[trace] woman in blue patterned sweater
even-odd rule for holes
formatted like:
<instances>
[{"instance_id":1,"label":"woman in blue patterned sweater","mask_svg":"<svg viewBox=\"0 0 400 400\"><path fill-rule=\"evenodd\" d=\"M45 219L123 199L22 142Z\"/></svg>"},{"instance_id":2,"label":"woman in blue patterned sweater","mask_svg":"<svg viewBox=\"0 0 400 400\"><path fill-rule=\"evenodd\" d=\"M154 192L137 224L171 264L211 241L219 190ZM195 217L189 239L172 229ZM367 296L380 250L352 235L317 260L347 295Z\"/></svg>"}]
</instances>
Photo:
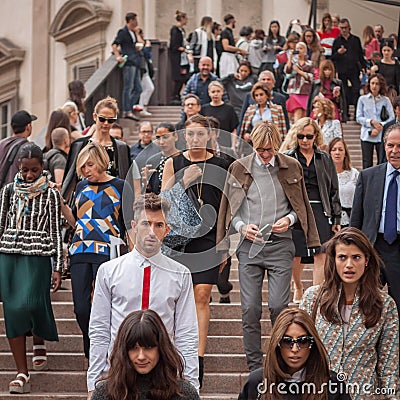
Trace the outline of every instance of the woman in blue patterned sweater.
<instances>
[{"instance_id":1,"label":"woman in blue patterned sweater","mask_svg":"<svg viewBox=\"0 0 400 400\"><path fill-rule=\"evenodd\" d=\"M328 352L330 359L330 367L351 386L353 400L380 399L398 399L399 355L399 327L398 312L394 300L386 293L382 291L379 279L379 257L364 233L355 228L344 228L328 242L325 265L325 281L320 287L316 286L309 288L304 295L301 306L314 318L317 330Z\"/></svg>"},{"instance_id":2,"label":"woman in blue patterned sweater","mask_svg":"<svg viewBox=\"0 0 400 400\"><path fill-rule=\"evenodd\" d=\"M124 180L108 175L107 170L110 161L106 150L99 144L92 142L83 148L78 156L76 166L77 175L86 178L79 182L76 188L75 203L72 211L75 221L75 232L69 250L69 254L71 262L71 279L75 314L79 325L82 331L85 356L89 359L89 342L88 331L91 306L91 296L98 269L101 264L116 256L115 249L118 244L124 244L123 240L125 236L125 227L122 209L122 195L124 187ZM130 185L126 185L127 191Z\"/></svg>"}]
</instances>

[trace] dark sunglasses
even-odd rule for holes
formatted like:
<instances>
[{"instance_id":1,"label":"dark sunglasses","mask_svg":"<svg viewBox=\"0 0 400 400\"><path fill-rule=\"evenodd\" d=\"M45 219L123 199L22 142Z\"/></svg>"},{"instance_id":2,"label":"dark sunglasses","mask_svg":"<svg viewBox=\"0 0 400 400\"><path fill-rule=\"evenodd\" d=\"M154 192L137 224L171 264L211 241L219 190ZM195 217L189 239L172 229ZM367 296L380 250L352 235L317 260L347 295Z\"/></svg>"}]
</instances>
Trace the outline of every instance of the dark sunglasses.
<instances>
[{"instance_id":1,"label":"dark sunglasses","mask_svg":"<svg viewBox=\"0 0 400 400\"><path fill-rule=\"evenodd\" d=\"M287 336L283 336L283 337L279 343L279 347L285 349L292 349L295 343L297 346L298 350L304 349L307 348L311 348L314 342L314 338L311 336L301 336L296 339L294 339L291 337Z\"/></svg>"},{"instance_id":2,"label":"dark sunglasses","mask_svg":"<svg viewBox=\"0 0 400 400\"><path fill-rule=\"evenodd\" d=\"M100 122L103 123L106 121L110 124L114 123L118 120L117 119L116 117L112 118L106 118L102 116L100 116L96 114L97 117Z\"/></svg>"},{"instance_id":3,"label":"dark sunglasses","mask_svg":"<svg viewBox=\"0 0 400 400\"><path fill-rule=\"evenodd\" d=\"M301 134L297 134L297 139L303 140L305 138L309 139L307 140L311 140L313 139L315 135L311 134L305 134L307 135Z\"/></svg>"}]
</instances>

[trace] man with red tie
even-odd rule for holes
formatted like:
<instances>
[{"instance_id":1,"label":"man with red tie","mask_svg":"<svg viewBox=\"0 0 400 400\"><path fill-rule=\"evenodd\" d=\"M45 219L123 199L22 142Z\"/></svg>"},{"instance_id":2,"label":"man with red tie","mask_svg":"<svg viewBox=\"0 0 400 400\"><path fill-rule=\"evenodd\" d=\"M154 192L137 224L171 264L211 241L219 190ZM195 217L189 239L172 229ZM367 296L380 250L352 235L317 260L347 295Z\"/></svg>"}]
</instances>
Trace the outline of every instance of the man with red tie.
<instances>
[{"instance_id":1,"label":"man with red tie","mask_svg":"<svg viewBox=\"0 0 400 400\"><path fill-rule=\"evenodd\" d=\"M158 312L178 350L183 355L185 366L185 375L198 389L198 333L196 311L190 271L186 267L162 254L160 250L163 239L169 231L169 226L166 221L169 205L167 201L152 193L140 196L134 203L134 218L132 228L135 235L135 249L125 255L102 264L98 271L94 294L89 328L90 346L89 368L87 375L87 384L90 398L96 382L105 372L115 336L122 321L132 311L148 308Z\"/></svg>"}]
</instances>

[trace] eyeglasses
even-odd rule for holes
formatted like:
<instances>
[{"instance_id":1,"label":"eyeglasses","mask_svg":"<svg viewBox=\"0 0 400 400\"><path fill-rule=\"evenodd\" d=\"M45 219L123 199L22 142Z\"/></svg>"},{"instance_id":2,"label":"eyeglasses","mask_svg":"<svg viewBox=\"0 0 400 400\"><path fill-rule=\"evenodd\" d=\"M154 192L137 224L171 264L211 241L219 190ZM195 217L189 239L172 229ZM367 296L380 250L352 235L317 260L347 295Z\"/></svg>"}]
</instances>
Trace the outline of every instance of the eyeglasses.
<instances>
[{"instance_id":1,"label":"eyeglasses","mask_svg":"<svg viewBox=\"0 0 400 400\"><path fill-rule=\"evenodd\" d=\"M194 107L198 105L197 103L185 103L184 106L189 107Z\"/></svg>"},{"instance_id":2,"label":"eyeglasses","mask_svg":"<svg viewBox=\"0 0 400 400\"><path fill-rule=\"evenodd\" d=\"M312 140L313 139L315 135L311 134L297 134L297 139L303 140L305 138L309 140Z\"/></svg>"},{"instance_id":3,"label":"eyeglasses","mask_svg":"<svg viewBox=\"0 0 400 400\"><path fill-rule=\"evenodd\" d=\"M108 118L101 116L97 114L96 115L97 117L100 122L103 123L106 121L110 124L114 123L118 120L117 119L116 117L112 118Z\"/></svg>"},{"instance_id":4,"label":"eyeglasses","mask_svg":"<svg viewBox=\"0 0 400 400\"><path fill-rule=\"evenodd\" d=\"M339 26L340 29L345 30L343 29L347 29L350 27L348 26Z\"/></svg>"},{"instance_id":5,"label":"eyeglasses","mask_svg":"<svg viewBox=\"0 0 400 400\"><path fill-rule=\"evenodd\" d=\"M259 153L267 152L269 153L273 153L274 151L274 149L272 148L258 148L255 150Z\"/></svg>"},{"instance_id":6,"label":"eyeglasses","mask_svg":"<svg viewBox=\"0 0 400 400\"><path fill-rule=\"evenodd\" d=\"M299 350L307 348L311 348L314 342L314 338L311 336L301 336L296 339L294 339L291 337L287 336L283 336L280 342L279 343L279 347L285 349L291 350L295 344L297 345L297 349Z\"/></svg>"},{"instance_id":7,"label":"eyeglasses","mask_svg":"<svg viewBox=\"0 0 400 400\"><path fill-rule=\"evenodd\" d=\"M139 132L146 135L150 135L154 133L153 132L152 130L143 130L139 131Z\"/></svg>"}]
</instances>

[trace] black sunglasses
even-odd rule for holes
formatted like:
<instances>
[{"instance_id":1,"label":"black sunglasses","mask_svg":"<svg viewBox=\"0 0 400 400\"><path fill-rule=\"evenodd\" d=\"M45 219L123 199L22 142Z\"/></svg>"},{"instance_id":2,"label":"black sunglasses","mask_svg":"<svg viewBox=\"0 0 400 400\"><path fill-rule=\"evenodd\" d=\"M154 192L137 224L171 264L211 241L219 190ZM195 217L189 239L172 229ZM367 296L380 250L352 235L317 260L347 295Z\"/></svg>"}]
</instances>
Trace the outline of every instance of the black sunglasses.
<instances>
[{"instance_id":1,"label":"black sunglasses","mask_svg":"<svg viewBox=\"0 0 400 400\"><path fill-rule=\"evenodd\" d=\"M295 343L297 346L298 350L304 349L307 348L311 348L314 342L314 338L311 336L301 336L296 339L294 339L291 337L287 336L283 336L283 337L279 343L279 347L285 349L292 349Z\"/></svg>"},{"instance_id":2,"label":"black sunglasses","mask_svg":"<svg viewBox=\"0 0 400 400\"><path fill-rule=\"evenodd\" d=\"M315 135L311 134L305 134L307 135L301 134L297 134L297 139L303 140L305 138L309 139L307 140L311 140L313 139Z\"/></svg>"},{"instance_id":3,"label":"black sunglasses","mask_svg":"<svg viewBox=\"0 0 400 400\"><path fill-rule=\"evenodd\" d=\"M116 117L112 118L106 118L102 116L99 116L97 113L96 115L97 117L100 122L103 123L106 121L110 124L114 123L118 120L117 119Z\"/></svg>"}]
</instances>

